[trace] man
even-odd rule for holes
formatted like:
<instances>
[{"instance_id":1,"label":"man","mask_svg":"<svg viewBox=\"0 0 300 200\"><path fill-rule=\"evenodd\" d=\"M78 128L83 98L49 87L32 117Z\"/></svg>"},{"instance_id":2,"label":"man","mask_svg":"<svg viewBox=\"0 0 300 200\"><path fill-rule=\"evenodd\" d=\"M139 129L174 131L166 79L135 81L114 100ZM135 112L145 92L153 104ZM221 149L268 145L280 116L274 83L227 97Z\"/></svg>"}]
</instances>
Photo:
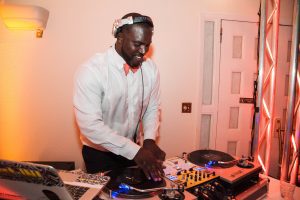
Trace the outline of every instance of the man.
<instances>
[{"instance_id":1,"label":"man","mask_svg":"<svg viewBox=\"0 0 300 200\"><path fill-rule=\"evenodd\" d=\"M84 64L77 73L75 81L74 96L74 106L76 118L81 132L81 140L83 144L82 152L86 168L88 173L93 173L131 166L137 164L144 172L147 178L156 181L160 181L163 173L163 168L162 164L165 158L165 153L156 145L155 140L158 134L160 105L160 82L158 69L151 59L144 57L147 52L152 41L153 29L153 24L151 18L137 13L129 13L121 19L116 21L113 26L113 35L117 39L115 45L107 50L105 53L95 55ZM135 142L141 139L139 134L140 127L143 127L144 139L142 147Z\"/></svg>"}]
</instances>

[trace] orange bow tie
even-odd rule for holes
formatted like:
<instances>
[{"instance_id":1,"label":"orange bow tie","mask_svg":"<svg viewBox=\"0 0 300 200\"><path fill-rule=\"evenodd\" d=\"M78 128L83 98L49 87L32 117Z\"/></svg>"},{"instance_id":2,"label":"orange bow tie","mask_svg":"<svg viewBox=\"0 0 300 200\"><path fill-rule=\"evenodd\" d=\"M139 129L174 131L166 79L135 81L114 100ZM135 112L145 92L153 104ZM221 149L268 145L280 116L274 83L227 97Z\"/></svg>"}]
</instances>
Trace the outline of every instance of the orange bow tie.
<instances>
[{"instance_id":1,"label":"orange bow tie","mask_svg":"<svg viewBox=\"0 0 300 200\"><path fill-rule=\"evenodd\" d=\"M130 67L126 62L124 65L124 71L126 75L126 77L129 72L130 69L134 74L139 68L138 66L138 68L134 68Z\"/></svg>"}]
</instances>

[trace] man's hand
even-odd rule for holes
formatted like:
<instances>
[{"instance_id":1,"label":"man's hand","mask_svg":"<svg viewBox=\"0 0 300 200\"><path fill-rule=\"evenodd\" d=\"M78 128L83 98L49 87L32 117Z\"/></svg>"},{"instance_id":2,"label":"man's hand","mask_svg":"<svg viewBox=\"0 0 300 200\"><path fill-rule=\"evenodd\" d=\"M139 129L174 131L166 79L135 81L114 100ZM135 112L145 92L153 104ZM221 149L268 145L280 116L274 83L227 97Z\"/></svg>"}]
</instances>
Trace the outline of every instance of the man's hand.
<instances>
[{"instance_id":1,"label":"man's hand","mask_svg":"<svg viewBox=\"0 0 300 200\"><path fill-rule=\"evenodd\" d=\"M165 159L166 153L160 149L157 145L154 140L149 139L145 139L147 140L144 140L143 147L152 152L153 154L158 160L163 162Z\"/></svg>"},{"instance_id":2,"label":"man's hand","mask_svg":"<svg viewBox=\"0 0 300 200\"><path fill-rule=\"evenodd\" d=\"M164 173L163 168L163 164L162 166L163 161L157 158L153 152L143 146L138 152L134 158L134 160L137 164L143 171L148 179L152 179L155 181L161 181L161 177L162 177Z\"/></svg>"}]
</instances>

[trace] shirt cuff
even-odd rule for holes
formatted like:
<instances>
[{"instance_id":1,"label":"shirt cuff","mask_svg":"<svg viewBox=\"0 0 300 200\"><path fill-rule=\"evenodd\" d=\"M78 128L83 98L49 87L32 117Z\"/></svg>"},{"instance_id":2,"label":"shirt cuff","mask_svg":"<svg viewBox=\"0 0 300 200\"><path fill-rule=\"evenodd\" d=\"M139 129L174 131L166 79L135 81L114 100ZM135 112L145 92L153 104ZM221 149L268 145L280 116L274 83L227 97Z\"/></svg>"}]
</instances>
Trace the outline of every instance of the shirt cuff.
<instances>
[{"instance_id":1,"label":"shirt cuff","mask_svg":"<svg viewBox=\"0 0 300 200\"><path fill-rule=\"evenodd\" d=\"M131 141L129 141L123 148L123 149L120 153L120 155L127 158L127 159L132 160L140 149L141 147L133 142Z\"/></svg>"},{"instance_id":2,"label":"shirt cuff","mask_svg":"<svg viewBox=\"0 0 300 200\"><path fill-rule=\"evenodd\" d=\"M149 136L144 136L144 140L148 139L152 139L152 140L156 141L156 137L158 136L155 135L147 135Z\"/></svg>"}]
</instances>

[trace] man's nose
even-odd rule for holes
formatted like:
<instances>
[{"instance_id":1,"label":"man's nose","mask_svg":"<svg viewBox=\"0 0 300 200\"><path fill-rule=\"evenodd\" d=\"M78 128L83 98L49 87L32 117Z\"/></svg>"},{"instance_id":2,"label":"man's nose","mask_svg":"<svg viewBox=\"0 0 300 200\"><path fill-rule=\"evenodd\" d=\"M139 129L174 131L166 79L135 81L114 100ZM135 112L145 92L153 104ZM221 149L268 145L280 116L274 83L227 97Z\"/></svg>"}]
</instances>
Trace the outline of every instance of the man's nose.
<instances>
[{"instance_id":1,"label":"man's nose","mask_svg":"<svg viewBox=\"0 0 300 200\"><path fill-rule=\"evenodd\" d=\"M144 55L146 52L146 48L143 44L139 49L139 53L140 53Z\"/></svg>"}]
</instances>

